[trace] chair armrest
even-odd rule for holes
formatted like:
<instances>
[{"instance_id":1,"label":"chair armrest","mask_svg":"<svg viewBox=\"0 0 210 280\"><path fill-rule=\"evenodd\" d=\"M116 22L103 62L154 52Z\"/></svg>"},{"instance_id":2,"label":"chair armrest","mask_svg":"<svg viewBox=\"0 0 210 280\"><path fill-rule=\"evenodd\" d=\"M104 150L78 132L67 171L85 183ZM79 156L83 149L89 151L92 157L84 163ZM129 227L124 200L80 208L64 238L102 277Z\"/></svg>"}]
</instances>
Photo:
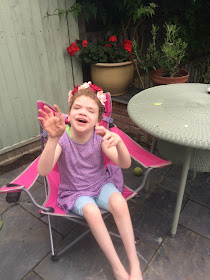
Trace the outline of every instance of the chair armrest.
<instances>
[{"instance_id":1,"label":"chair armrest","mask_svg":"<svg viewBox=\"0 0 210 280\"><path fill-rule=\"evenodd\" d=\"M116 133L121 137L127 148L131 156L143 166L146 168L150 168L148 167L155 168L160 168L171 164L171 161L167 161L158 157L155 155L146 150L138 144L132 139L127 135L115 126L109 129L111 130L111 131Z\"/></svg>"}]
</instances>

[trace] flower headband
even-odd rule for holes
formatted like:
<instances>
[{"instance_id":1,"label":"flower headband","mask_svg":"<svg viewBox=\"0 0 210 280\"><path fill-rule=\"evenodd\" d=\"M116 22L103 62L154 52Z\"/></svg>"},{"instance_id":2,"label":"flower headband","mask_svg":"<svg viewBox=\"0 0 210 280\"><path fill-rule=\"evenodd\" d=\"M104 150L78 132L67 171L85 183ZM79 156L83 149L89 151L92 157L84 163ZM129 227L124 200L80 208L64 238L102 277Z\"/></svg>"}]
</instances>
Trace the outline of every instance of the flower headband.
<instances>
[{"instance_id":1,"label":"flower headband","mask_svg":"<svg viewBox=\"0 0 210 280\"><path fill-rule=\"evenodd\" d=\"M96 85L89 81L90 82L86 82L79 86L78 85L73 89L75 90L70 90L68 94L68 102L70 105L73 96L77 91L78 93L78 90L82 89L91 88L91 90L97 94L97 98L99 99L103 106L105 106L105 102L107 101L106 97L106 93L103 92L103 89L102 89Z\"/></svg>"}]
</instances>

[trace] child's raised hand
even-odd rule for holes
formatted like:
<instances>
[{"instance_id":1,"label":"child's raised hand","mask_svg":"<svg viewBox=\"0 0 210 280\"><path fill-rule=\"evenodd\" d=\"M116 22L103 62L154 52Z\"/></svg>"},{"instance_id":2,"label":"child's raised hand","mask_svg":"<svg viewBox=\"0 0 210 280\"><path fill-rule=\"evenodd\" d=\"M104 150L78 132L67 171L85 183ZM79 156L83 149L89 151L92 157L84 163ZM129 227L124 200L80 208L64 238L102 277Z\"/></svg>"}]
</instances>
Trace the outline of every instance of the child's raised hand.
<instances>
[{"instance_id":1,"label":"child's raised hand","mask_svg":"<svg viewBox=\"0 0 210 280\"><path fill-rule=\"evenodd\" d=\"M117 146L119 142L123 141L122 140L119 135L104 128L106 127L103 126L96 126L95 128L96 134L101 136L103 137L103 141L105 145L109 148L113 146Z\"/></svg>"},{"instance_id":2,"label":"child's raised hand","mask_svg":"<svg viewBox=\"0 0 210 280\"><path fill-rule=\"evenodd\" d=\"M44 128L49 135L50 137L55 138L55 137L60 138L63 134L65 130L65 121L64 117L60 112L60 110L58 106L56 105L54 105L55 111L55 115L54 115L52 110L47 106L46 105L44 106L45 112L43 110L39 109L39 113L44 117L38 117L38 120L41 121Z\"/></svg>"}]
</instances>

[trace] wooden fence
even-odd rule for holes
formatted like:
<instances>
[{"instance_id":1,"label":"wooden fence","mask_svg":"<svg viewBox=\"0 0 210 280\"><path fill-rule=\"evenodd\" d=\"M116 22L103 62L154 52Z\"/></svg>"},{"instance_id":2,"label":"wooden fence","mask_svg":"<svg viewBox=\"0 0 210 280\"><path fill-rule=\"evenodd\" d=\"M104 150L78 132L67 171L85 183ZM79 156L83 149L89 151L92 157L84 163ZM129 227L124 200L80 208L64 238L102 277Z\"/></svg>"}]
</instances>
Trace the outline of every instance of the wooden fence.
<instances>
[{"instance_id":1,"label":"wooden fence","mask_svg":"<svg viewBox=\"0 0 210 280\"><path fill-rule=\"evenodd\" d=\"M0 0L0 155L5 153L18 147L23 146L36 140L39 133L39 128L37 118L37 100L44 100L51 104L58 104L62 111L66 112L68 108L67 97L69 89L72 89L77 83L82 84L82 76L81 65L75 60L71 59L66 50L69 43L79 37L78 25L70 13L67 19L56 16L44 17L47 11L53 13L56 8L69 8L75 0Z\"/></svg>"}]
</instances>

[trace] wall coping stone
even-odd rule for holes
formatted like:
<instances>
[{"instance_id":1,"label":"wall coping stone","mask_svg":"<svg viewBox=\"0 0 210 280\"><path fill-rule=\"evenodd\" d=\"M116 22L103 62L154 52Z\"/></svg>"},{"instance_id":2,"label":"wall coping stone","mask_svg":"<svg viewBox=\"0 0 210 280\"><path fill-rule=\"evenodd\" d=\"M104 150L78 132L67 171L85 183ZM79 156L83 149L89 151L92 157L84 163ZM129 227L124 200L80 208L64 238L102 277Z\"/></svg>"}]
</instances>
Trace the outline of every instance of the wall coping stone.
<instances>
[{"instance_id":1,"label":"wall coping stone","mask_svg":"<svg viewBox=\"0 0 210 280\"><path fill-rule=\"evenodd\" d=\"M119 96L112 96L112 101L113 101L123 104L128 104L129 101L133 96L143 90L139 88L136 88L132 86L132 87L129 88L127 93Z\"/></svg>"}]
</instances>

